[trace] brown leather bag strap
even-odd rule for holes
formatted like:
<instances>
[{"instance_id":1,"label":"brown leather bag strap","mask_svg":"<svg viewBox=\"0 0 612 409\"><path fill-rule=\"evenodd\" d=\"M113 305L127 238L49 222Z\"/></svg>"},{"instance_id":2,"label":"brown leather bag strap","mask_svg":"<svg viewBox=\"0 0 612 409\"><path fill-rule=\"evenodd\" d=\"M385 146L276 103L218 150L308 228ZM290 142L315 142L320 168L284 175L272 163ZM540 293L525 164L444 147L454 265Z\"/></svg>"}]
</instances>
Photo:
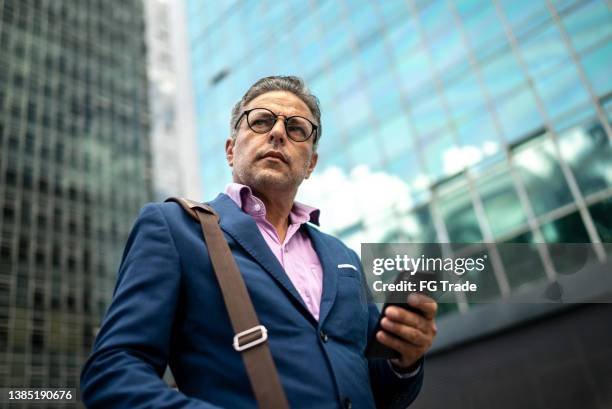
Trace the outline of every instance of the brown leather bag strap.
<instances>
[{"instance_id":1,"label":"brown leather bag strap","mask_svg":"<svg viewBox=\"0 0 612 409\"><path fill-rule=\"evenodd\" d=\"M280 381L267 341L267 329L260 324L244 281L221 230L218 224L219 218L216 212L208 205L181 198L172 197L165 200L179 203L192 217L200 222L210 258L222 293L231 323L235 333L233 344L234 349L241 353L259 408L264 409L288 409L289 405Z\"/></svg>"}]
</instances>

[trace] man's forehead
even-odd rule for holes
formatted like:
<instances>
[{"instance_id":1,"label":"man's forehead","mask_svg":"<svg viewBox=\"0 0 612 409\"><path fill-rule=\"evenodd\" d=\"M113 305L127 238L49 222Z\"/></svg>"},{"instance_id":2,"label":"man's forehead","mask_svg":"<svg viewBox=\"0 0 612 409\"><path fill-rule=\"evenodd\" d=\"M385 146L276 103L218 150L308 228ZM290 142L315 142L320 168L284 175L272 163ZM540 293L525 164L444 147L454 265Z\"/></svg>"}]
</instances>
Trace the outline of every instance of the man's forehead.
<instances>
[{"instance_id":1,"label":"man's forehead","mask_svg":"<svg viewBox=\"0 0 612 409\"><path fill-rule=\"evenodd\" d=\"M256 108L267 108L278 114L295 115L305 116L309 118L313 117L311 111L301 98L290 92L286 91L270 91L256 97L245 106L245 110Z\"/></svg>"}]
</instances>

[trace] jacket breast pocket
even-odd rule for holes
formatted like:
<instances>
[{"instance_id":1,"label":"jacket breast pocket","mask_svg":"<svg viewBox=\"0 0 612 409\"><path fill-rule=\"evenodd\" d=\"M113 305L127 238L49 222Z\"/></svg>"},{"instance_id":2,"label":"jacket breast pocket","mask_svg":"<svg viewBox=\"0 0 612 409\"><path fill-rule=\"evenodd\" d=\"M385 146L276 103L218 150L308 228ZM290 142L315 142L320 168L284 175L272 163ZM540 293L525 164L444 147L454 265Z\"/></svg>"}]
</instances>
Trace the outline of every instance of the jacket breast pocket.
<instances>
[{"instance_id":1,"label":"jacket breast pocket","mask_svg":"<svg viewBox=\"0 0 612 409\"><path fill-rule=\"evenodd\" d=\"M338 339L348 343L355 344L360 346L365 345L367 335L368 309L361 276L359 272L348 268L340 268L336 271L338 284L336 297L333 308L330 315L330 326Z\"/></svg>"}]
</instances>

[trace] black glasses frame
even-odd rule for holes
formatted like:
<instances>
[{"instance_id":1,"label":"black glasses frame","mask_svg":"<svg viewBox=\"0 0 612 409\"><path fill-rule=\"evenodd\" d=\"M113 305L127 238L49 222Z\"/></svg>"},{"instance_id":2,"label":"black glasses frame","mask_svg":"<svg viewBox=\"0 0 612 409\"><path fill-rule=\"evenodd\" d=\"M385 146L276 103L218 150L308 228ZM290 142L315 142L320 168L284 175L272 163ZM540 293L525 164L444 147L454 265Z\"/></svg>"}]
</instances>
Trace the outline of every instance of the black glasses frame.
<instances>
[{"instance_id":1,"label":"black glasses frame","mask_svg":"<svg viewBox=\"0 0 612 409\"><path fill-rule=\"evenodd\" d=\"M318 127L317 125L307 118L300 116L293 116L285 117L283 121L285 128L285 132L290 139L297 142L304 142L308 140L315 133L314 142L312 143L316 143L316 138ZM312 128L312 132L303 140L299 139L297 140L291 137L290 133L287 131L287 127L288 121L292 118L299 118L303 119L307 121L311 124ZM243 117L246 116L247 124L252 131L258 133L264 133L269 132L272 128L266 131L262 132L256 131L251 125L249 119L249 115L252 111L257 110L265 110L269 112L273 115L275 125L279 117L284 115L278 115L272 111L266 108L253 108L248 110L243 111L236 122L234 129L237 129Z\"/></svg>"}]
</instances>

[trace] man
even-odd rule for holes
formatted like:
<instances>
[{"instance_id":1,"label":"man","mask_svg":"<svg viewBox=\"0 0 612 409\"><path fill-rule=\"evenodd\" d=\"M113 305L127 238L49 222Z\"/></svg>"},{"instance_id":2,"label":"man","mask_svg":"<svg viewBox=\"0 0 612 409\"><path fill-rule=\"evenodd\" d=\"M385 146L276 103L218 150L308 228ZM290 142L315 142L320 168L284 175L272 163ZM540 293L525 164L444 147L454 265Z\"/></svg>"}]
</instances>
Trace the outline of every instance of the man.
<instances>
[{"instance_id":1,"label":"man","mask_svg":"<svg viewBox=\"0 0 612 409\"><path fill-rule=\"evenodd\" d=\"M419 315L400 308L388 308L377 339L401 353L400 360L367 359L363 353L379 317L379 311L368 296L358 256L340 241L315 229L320 211L294 201L299 185L315 168L318 158L316 147L322 133L318 101L297 77L267 77L256 82L232 111L231 134L226 143L226 156L235 181L210 204L220 216L220 226L241 272L260 321L268 329L268 343L284 390L291 408L345 408L406 407L417 395L423 379L423 355L434 340L436 304L416 297L409 301L423 313ZM257 408L240 354L232 348L233 333L199 225L176 203L148 204L142 210L131 233L123 257L114 296L95 343L94 349L81 374L82 397L88 408ZM160 378L169 363L179 391L168 388Z\"/></svg>"}]
</instances>

